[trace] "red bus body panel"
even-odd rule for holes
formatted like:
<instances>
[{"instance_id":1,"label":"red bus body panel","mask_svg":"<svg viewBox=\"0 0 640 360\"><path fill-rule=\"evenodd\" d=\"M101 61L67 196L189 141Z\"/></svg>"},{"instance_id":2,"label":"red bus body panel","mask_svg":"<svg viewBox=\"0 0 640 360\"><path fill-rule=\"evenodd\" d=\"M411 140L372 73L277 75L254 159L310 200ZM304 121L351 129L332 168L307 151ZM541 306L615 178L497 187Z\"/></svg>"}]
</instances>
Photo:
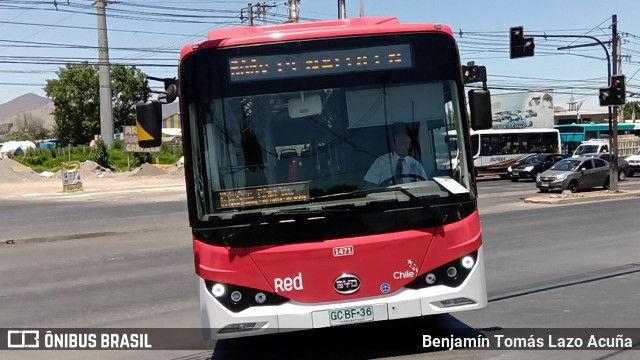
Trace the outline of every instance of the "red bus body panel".
<instances>
[{"instance_id":1,"label":"red bus body panel","mask_svg":"<svg viewBox=\"0 0 640 360\"><path fill-rule=\"evenodd\" d=\"M450 27L446 25L427 23L400 23L396 17L369 17L367 18L356 18L298 23L287 23L262 27L258 26L250 26L238 27L209 31L208 40L182 47L180 58L198 49L211 48L219 48L239 46L265 44L279 42L340 37L358 35L367 35L393 33L425 32L429 31L445 33L453 37Z\"/></svg>"},{"instance_id":2,"label":"red bus body panel","mask_svg":"<svg viewBox=\"0 0 640 360\"><path fill-rule=\"evenodd\" d=\"M277 294L302 303L315 303L350 300L385 295L397 291L420 275L451 261L479 249L482 243L478 211L455 223L430 229L414 230L317 242L283 245L240 248L231 248L211 246L194 238L194 254L197 274L202 278L276 293L276 284L280 284ZM342 274L352 274L362 279L362 287L355 293L346 295L337 293L333 287L334 280ZM333 248L352 246L352 255L335 255ZM390 285L390 291L382 292L382 284Z\"/></svg>"}]
</instances>

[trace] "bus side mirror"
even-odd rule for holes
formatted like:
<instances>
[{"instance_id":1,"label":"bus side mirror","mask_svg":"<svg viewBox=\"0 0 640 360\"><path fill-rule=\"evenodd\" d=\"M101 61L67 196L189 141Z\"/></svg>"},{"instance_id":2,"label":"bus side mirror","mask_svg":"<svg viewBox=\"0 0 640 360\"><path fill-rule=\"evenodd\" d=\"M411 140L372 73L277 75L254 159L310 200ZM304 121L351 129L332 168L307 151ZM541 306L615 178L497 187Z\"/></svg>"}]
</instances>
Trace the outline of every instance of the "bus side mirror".
<instances>
[{"instance_id":1,"label":"bus side mirror","mask_svg":"<svg viewBox=\"0 0 640 360\"><path fill-rule=\"evenodd\" d=\"M162 113L161 104L157 101L153 100L148 102L140 102L136 104L136 121L138 144L141 148L148 148L160 146L162 141Z\"/></svg>"},{"instance_id":2,"label":"bus side mirror","mask_svg":"<svg viewBox=\"0 0 640 360\"><path fill-rule=\"evenodd\" d=\"M471 121L471 128L475 130L491 129L492 125L491 105L490 94L488 90L479 89L469 90L468 96Z\"/></svg>"}]
</instances>

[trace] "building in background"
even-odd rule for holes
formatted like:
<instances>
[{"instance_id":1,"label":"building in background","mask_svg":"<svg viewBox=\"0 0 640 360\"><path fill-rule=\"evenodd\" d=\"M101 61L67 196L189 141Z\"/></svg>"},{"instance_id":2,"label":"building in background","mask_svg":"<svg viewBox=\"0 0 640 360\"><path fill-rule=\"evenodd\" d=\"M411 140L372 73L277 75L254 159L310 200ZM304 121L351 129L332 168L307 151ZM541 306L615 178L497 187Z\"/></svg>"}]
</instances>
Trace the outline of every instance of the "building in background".
<instances>
[{"instance_id":1,"label":"building in background","mask_svg":"<svg viewBox=\"0 0 640 360\"><path fill-rule=\"evenodd\" d=\"M554 114L553 97L551 93L546 91L532 91L528 92L523 92L492 95L493 129L516 129L539 128L553 128L554 124Z\"/></svg>"}]
</instances>

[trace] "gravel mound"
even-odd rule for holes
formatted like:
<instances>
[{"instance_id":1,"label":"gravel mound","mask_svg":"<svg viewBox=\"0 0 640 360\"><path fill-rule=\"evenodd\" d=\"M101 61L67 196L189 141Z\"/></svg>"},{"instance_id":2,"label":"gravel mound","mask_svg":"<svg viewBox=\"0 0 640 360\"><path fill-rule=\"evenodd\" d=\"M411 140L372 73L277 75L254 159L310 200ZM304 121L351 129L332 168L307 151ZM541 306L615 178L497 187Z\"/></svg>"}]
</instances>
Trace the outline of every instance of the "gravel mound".
<instances>
[{"instance_id":1,"label":"gravel mound","mask_svg":"<svg viewBox=\"0 0 640 360\"><path fill-rule=\"evenodd\" d=\"M0 183L5 183L20 182L34 180L41 180L40 176L28 167L23 165L16 161L8 158L3 158L0 162Z\"/></svg>"},{"instance_id":2,"label":"gravel mound","mask_svg":"<svg viewBox=\"0 0 640 360\"><path fill-rule=\"evenodd\" d=\"M176 166L169 168L166 170L169 175L176 177L183 177L184 175L184 166L179 164L176 164Z\"/></svg>"},{"instance_id":3,"label":"gravel mound","mask_svg":"<svg viewBox=\"0 0 640 360\"><path fill-rule=\"evenodd\" d=\"M101 166L97 163L93 161L88 160L80 163L80 175L81 179L101 178L108 177L112 177L113 173L111 169L105 168ZM55 175L56 178L62 178L62 170L58 170Z\"/></svg>"},{"instance_id":4,"label":"gravel mound","mask_svg":"<svg viewBox=\"0 0 640 360\"><path fill-rule=\"evenodd\" d=\"M141 166L133 170L130 176L158 176L165 175L168 173L167 172L151 164L147 163L146 163Z\"/></svg>"}]
</instances>

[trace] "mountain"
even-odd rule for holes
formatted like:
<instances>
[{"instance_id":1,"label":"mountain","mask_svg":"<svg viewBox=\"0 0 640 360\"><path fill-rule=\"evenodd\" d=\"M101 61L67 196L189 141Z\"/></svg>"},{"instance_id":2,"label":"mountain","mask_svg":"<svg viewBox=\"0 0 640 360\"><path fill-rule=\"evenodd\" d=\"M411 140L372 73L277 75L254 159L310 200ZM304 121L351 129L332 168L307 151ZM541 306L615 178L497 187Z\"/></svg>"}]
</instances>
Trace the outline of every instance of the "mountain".
<instances>
[{"instance_id":1,"label":"mountain","mask_svg":"<svg viewBox=\"0 0 640 360\"><path fill-rule=\"evenodd\" d=\"M52 113L54 109L53 102L49 99L32 93L28 93L20 96L6 103L0 104L0 124L13 124L18 119L22 119L24 115L28 118L39 118L43 120L43 125L48 128L52 127L54 120Z\"/></svg>"},{"instance_id":2,"label":"mountain","mask_svg":"<svg viewBox=\"0 0 640 360\"><path fill-rule=\"evenodd\" d=\"M54 119L52 113L54 109L53 102L49 99L32 93L28 93L20 96L10 101L0 105L0 125L5 124L12 124L17 119L21 119L25 116L35 118L41 118L44 122L44 126L48 128L52 127L54 123ZM170 104L163 105L162 110L163 119L179 112L179 103L176 101Z\"/></svg>"}]
</instances>

